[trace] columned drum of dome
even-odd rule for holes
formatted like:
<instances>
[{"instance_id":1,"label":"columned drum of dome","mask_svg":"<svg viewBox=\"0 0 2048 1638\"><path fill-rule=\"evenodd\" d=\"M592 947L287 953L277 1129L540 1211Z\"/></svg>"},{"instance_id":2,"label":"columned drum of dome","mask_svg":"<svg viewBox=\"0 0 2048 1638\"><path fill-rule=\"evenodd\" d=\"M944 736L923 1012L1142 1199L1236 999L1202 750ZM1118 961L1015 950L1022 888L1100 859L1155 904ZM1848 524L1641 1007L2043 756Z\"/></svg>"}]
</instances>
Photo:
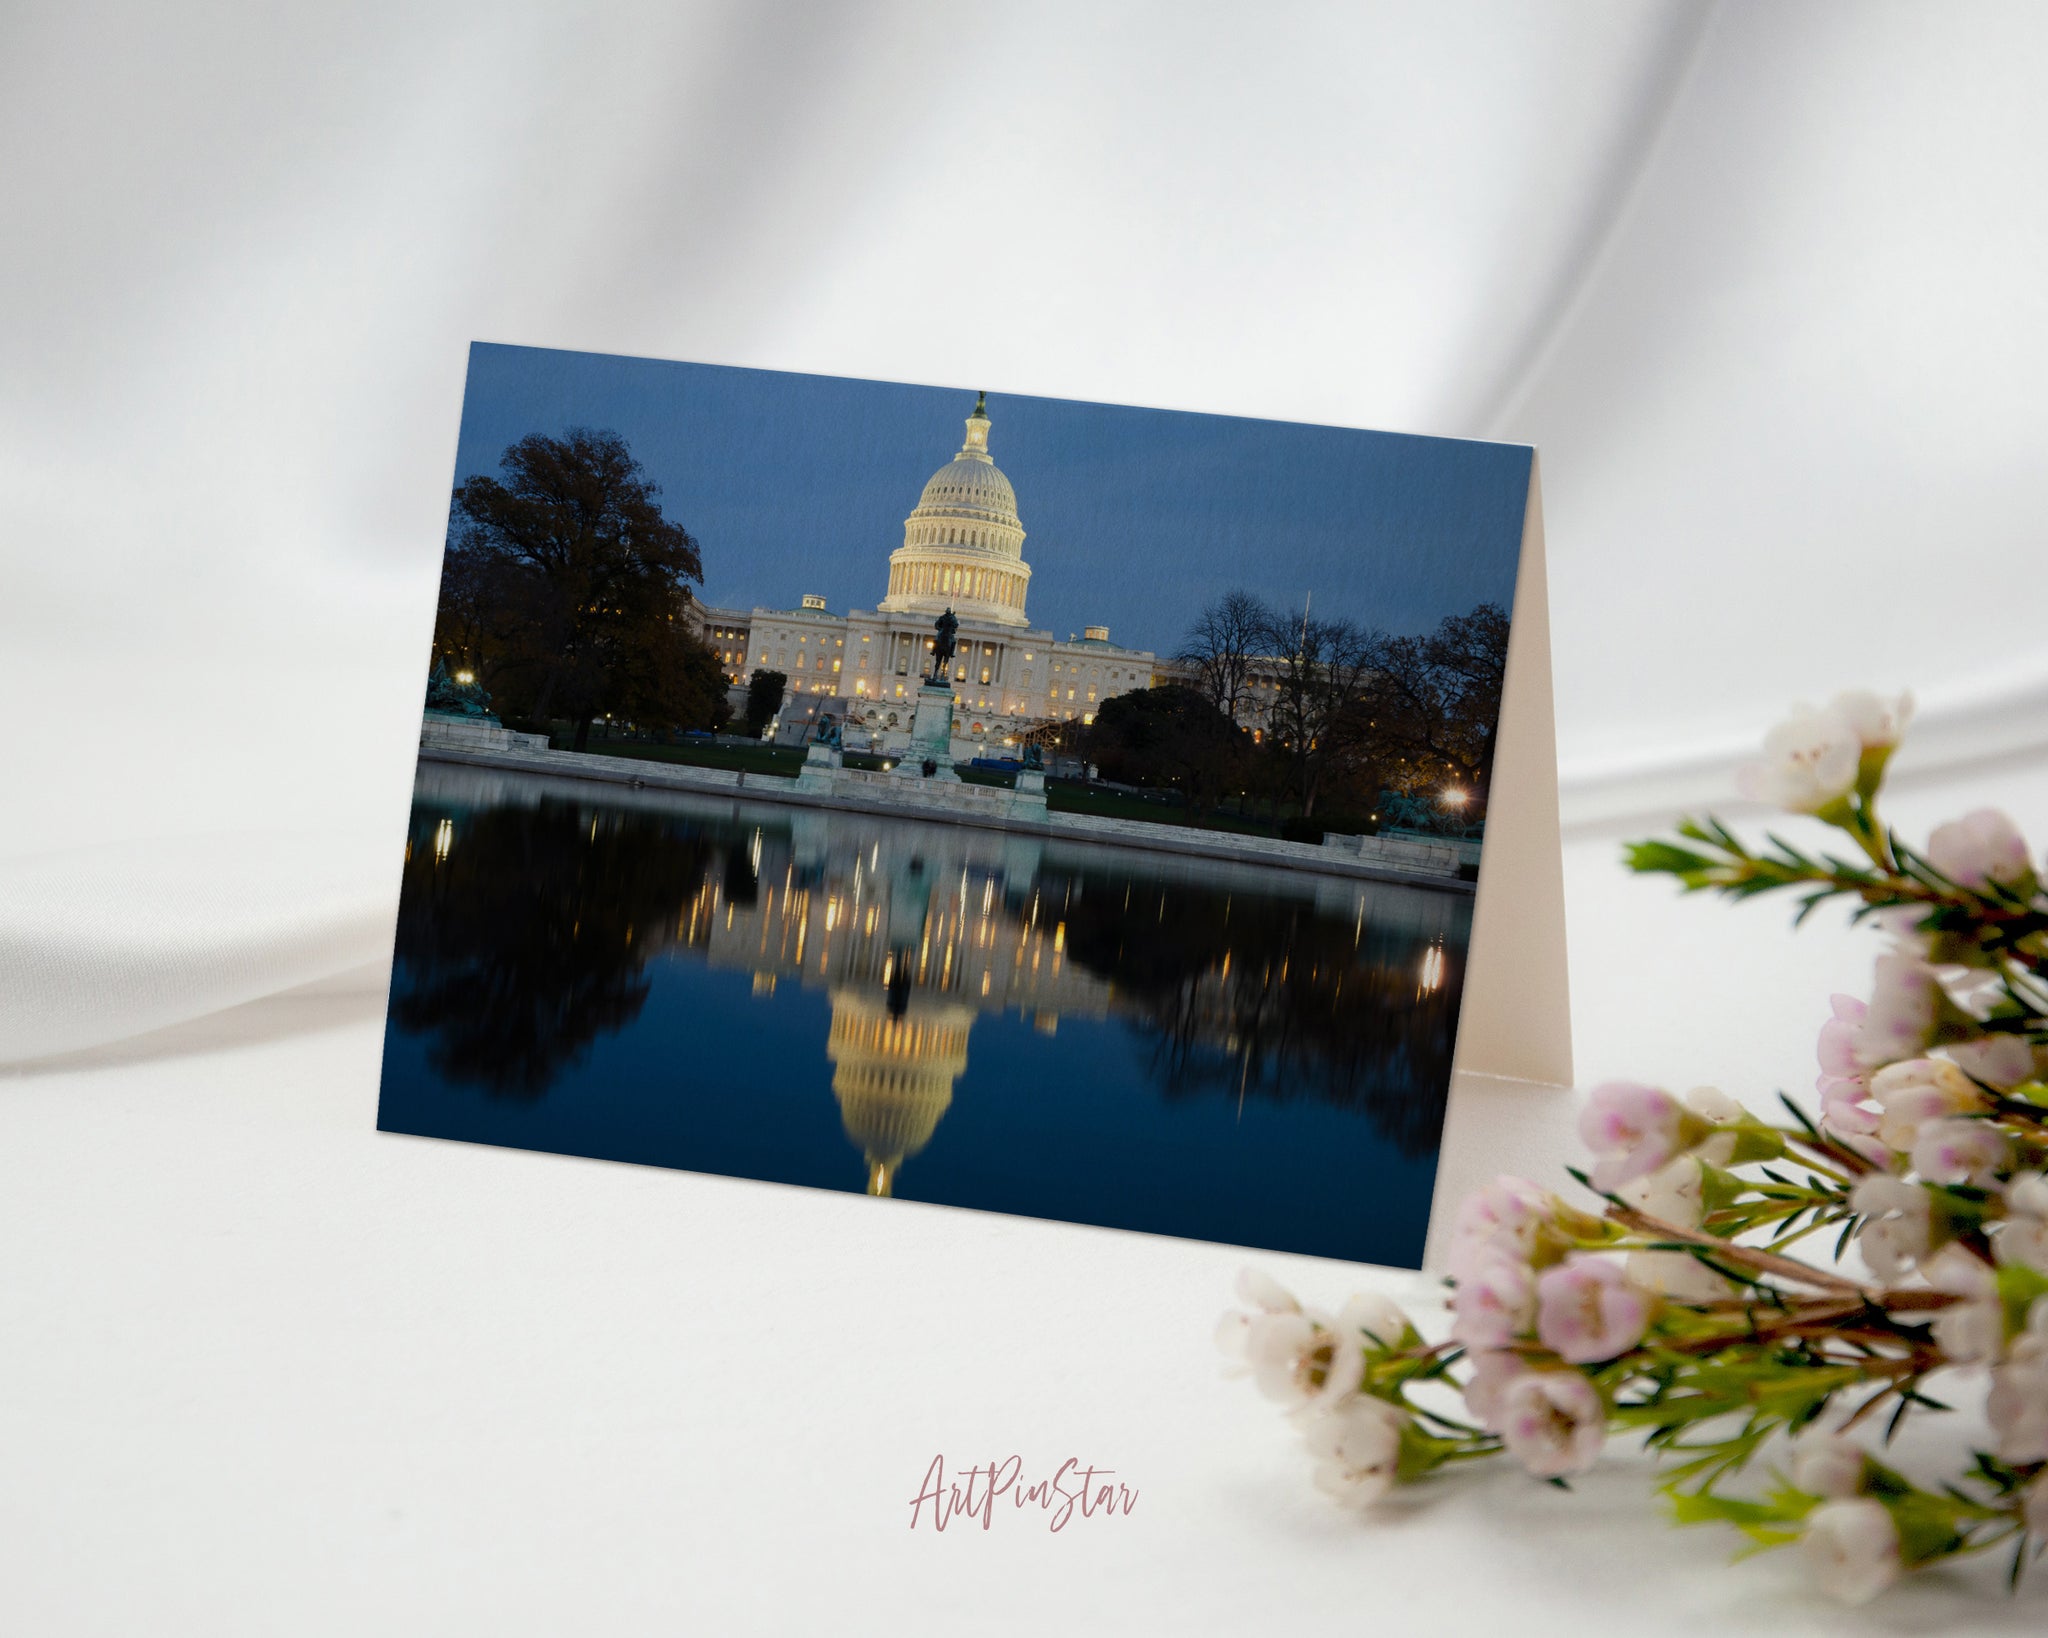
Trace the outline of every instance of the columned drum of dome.
<instances>
[{"instance_id":1,"label":"columned drum of dome","mask_svg":"<svg viewBox=\"0 0 2048 1638\"><path fill-rule=\"evenodd\" d=\"M1019 628L1028 626L1025 608L1031 570L1020 555L1025 537L1012 485L988 453L990 422L983 394L967 420L965 441L956 457L927 481L918 506L905 521L904 544L891 555L888 594L879 605L879 612L933 614L952 608L960 618Z\"/></svg>"}]
</instances>

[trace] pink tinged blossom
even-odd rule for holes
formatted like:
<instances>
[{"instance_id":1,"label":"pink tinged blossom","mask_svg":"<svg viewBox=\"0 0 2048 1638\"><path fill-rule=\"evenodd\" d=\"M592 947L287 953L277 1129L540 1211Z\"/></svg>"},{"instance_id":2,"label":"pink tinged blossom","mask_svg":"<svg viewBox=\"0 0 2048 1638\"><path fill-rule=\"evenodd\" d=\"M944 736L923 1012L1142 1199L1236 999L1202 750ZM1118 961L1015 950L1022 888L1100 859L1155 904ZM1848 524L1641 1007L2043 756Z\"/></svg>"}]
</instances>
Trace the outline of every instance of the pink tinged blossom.
<instances>
[{"instance_id":1,"label":"pink tinged blossom","mask_svg":"<svg viewBox=\"0 0 2048 1638\"><path fill-rule=\"evenodd\" d=\"M1926 1261L1921 1270L1933 1289L1963 1299L1935 1313L1930 1326L1934 1341L1949 1362L1960 1367L1993 1363L2005 1351L2005 1318L1993 1269L1960 1244L1950 1244Z\"/></svg>"},{"instance_id":2,"label":"pink tinged blossom","mask_svg":"<svg viewBox=\"0 0 2048 1638\"><path fill-rule=\"evenodd\" d=\"M1931 941L1924 924L1929 918L1929 911L1924 907L1912 905L1898 905L1872 911L1867 919L1890 943L1892 953L1923 959L1927 957Z\"/></svg>"},{"instance_id":3,"label":"pink tinged blossom","mask_svg":"<svg viewBox=\"0 0 2048 1638\"><path fill-rule=\"evenodd\" d=\"M1996 1126L1985 1121L1958 1117L1943 1117L1924 1124L1917 1133L1911 1153L1912 1168L1926 1181L1942 1184L1983 1184L1993 1181L2009 1155L2009 1142Z\"/></svg>"},{"instance_id":4,"label":"pink tinged blossom","mask_svg":"<svg viewBox=\"0 0 2048 1638\"><path fill-rule=\"evenodd\" d=\"M2033 872L2026 843L2012 821L1999 810L1982 808L1936 828L1929 837L1925 856L1937 871L1965 888L1981 890L1994 881L2010 886L2024 881Z\"/></svg>"},{"instance_id":5,"label":"pink tinged blossom","mask_svg":"<svg viewBox=\"0 0 2048 1638\"><path fill-rule=\"evenodd\" d=\"M1360 1338L1339 1332L1326 1315L1302 1314L1265 1314L1253 1319L1246 1341L1245 1356L1257 1387L1267 1397L1291 1411L1311 1408L1326 1411L1356 1392L1363 1375L1364 1359Z\"/></svg>"},{"instance_id":6,"label":"pink tinged blossom","mask_svg":"<svg viewBox=\"0 0 2048 1638\"><path fill-rule=\"evenodd\" d=\"M1462 1202L1453 1225L1447 1270L1454 1280L1463 1280L1468 1270L1501 1254L1526 1261L1541 1227L1551 1218L1555 1198L1526 1179L1503 1175Z\"/></svg>"},{"instance_id":7,"label":"pink tinged blossom","mask_svg":"<svg viewBox=\"0 0 2048 1638\"><path fill-rule=\"evenodd\" d=\"M2000 1089L2010 1088L2033 1077L2036 1068L2033 1048L2023 1039L2011 1033L2001 1033L1976 1040L1948 1045L1945 1050L1950 1059L1972 1079Z\"/></svg>"},{"instance_id":8,"label":"pink tinged blossom","mask_svg":"<svg viewBox=\"0 0 2048 1638\"><path fill-rule=\"evenodd\" d=\"M1899 743L1913 714L1914 700L1910 692L1887 698L1866 690L1841 692L1830 704L1830 709L1848 723L1862 750L1888 750Z\"/></svg>"},{"instance_id":9,"label":"pink tinged blossom","mask_svg":"<svg viewBox=\"0 0 2048 1638\"><path fill-rule=\"evenodd\" d=\"M1471 1354L1472 1371L1464 1390L1464 1400L1469 1413L1488 1431L1498 1433L1502 1429L1505 1396L1508 1388L1522 1376L1529 1374L1530 1366L1516 1353L1505 1351L1489 1351Z\"/></svg>"},{"instance_id":10,"label":"pink tinged blossom","mask_svg":"<svg viewBox=\"0 0 2048 1638\"><path fill-rule=\"evenodd\" d=\"M1617 1082L1595 1087L1578 1121L1578 1135L1596 1157L1591 1176L1594 1187L1606 1193L1661 1169L1685 1149L1686 1110L1668 1092L1649 1086Z\"/></svg>"},{"instance_id":11,"label":"pink tinged blossom","mask_svg":"<svg viewBox=\"0 0 2048 1638\"><path fill-rule=\"evenodd\" d=\"M1525 1263L1501 1254L1470 1267L1459 1280L1453 1300L1452 1337L1470 1350L1500 1349L1531 1330L1535 1317L1536 1285L1533 1270Z\"/></svg>"},{"instance_id":12,"label":"pink tinged blossom","mask_svg":"<svg viewBox=\"0 0 2048 1638\"><path fill-rule=\"evenodd\" d=\"M1791 1478L1795 1489L1827 1499L1841 1499L1861 1494L1866 1466L1864 1451L1853 1442L1833 1432L1810 1431L1793 1440L1791 1451Z\"/></svg>"},{"instance_id":13,"label":"pink tinged blossom","mask_svg":"<svg viewBox=\"0 0 2048 1638\"><path fill-rule=\"evenodd\" d=\"M1276 1314L1298 1314L1301 1306L1294 1297L1267 1274L1248 1266L1240 1271L1236 1281L1236 1295L1249 1311L1228 1310L1218 1319L1213 1338L1226 1363L1225 1375L1243 1375L1249 1364L1248 1349L1254 1323L1261 1317Z\"/></svg>"},{"instance_id":14,"label":"pink tinged blossom","mask_svg":"<svg viewBox=\"0 0 2048 1638\"><path fill-rule=\"evenodd\" d=\"M1861 1066L1857 1047L1858 1037L1868 1012L1868 1006L1858 998L1836 993L1830 998L1832 1015L1822 1028L1817 1045L1818 1064L1824 1076L1840 1078L1860 1078Z\"/></svg>"},{"instance_id":15,"label":"pink tinged blossom","mask_svg":"<svg viewBox=\"0 0 2048 1638\"><path fill-rule=\"evenodd\" d=\"M1836 709L1816 711L1802 705L1765 736L1762 757L1737 769L1737 787L1744 797L1790 811L1813 813L1829 807L1847 796L1856 783L1863 746L1854 725Z\"/></svg>"},{"instance_id":16,"label":"pink tinged blossom","mask_svg":"<svg viewBox=\"0 0 2048 1638\"><path fill-rule=\"evenodd\" d=\"M1269 1275L1254 1267L1246 1266L1240 1270L1236 1283L1236 1295L1248 1308L1263 1313L1300 1313L1301 1305L1295 1297Z\"/></svg>"},{"instance_id":17,"label":"pink tinged blossom","mask_svg":"<svg viewBox=\"0 0 2048 1638\"><path fill-rule=\"evenodd\" d=\"M1711 1086L1702 1086L1691 1089L1682 1100L1691 1112L1710 1123L1725 1123L1743 1120L1747 1113L1738 1101L1719 1089Z\"/></svg>"},{"instance_id":18,"label":"pink tinged blossom","mask_svg":"<svg viewBox=\"0 0 2048 1638\"><path fill-rule=\"evenodd\" d=\"M1568 1260L1545 1271L1537 1281L1537 1332L1539 1340L1562 1359L1575 1365L1614 1359L1642 1340L1654 1311L1651 1297L1628 1280L1621 1264L1610 1258L1575 1252Z\"/></svg>"},{"instance_id":19,"label":"pink tinged blossom","mask_svg":"<svg viewBox=\"0 0 2048 1638\"><path fill-rule=\"evenodd\" d=\"M1226 1375L1243 1375L1246 1368L1245 1363L1252 1317L1238 1310L1227 1310L1219 1318L1213 1333L1214 1341L1219 1352L1224 1357Z\"/></svg>"},{"instance_id":20,"label":"pink tinged blossom","mask_svg":"<svg viewBox=\"0 0 2048 1638\"><path fill-rule=\"evenodd\" d=\"M1928 965L1910 954L1887 954L1875 962L1874 994L1857 1037L1858 1062L1867 1070L1917 1057L1932 1040L1941 995L1934 972Z\"/></svg>"},{"instance_id":21,"label":"pink tinged blossom","mask_svg":"<svg viewBox=\"0 0 2048 1638\"><path fill-rule=\"evenodd\" d=\"M1887 1147L1900 1152L1911 1152L1923 1125L1950 1116L1980 1111L1986 1107L1982 1094L1961 1069L1944 1059L1915 1058L1880 1069L1871 1079L1871 1097L1880 1110L1878 1137Z\"/></svg>"},{"instance_id":22,"label":"pink tinged blossom","mask_svg":"<svg viewBox=\"0 0 2048 1638\"><path fill-rule=\"evenodd\" d=\"M1820 1125L1824 1131L1841 1138L1866 1139L1876 1134L1879 1113L1869 1101L1868 1084L1859 1056L1859 1041L1868 1010L1865 1002L1839 993L1831 998L1832 1017L1822 1026L1816 1049L1820 1073L1815 1085L1821 1096Z\"/></svg>"},{"instance_id":23,"label":"pink tinged blossom","mask_svg":"<svg viewBox=\"0 0 2048 1638\"><path fill-rule=\"evenodd\" d=\"M1891 1515L1881 1503L1863 1497L1828 1501L1808 1515L1802 1542L1812 1576L1821 1590L1845 1604L1863 1605L1897 1580L1902 1570L1901 1543Z\"/></svg>"},{"instance_id":24,"label":"pink tinged blossom","mask_svg":"<svg viewBox=\"0 0 2048 1638\"><path fill-rule=\"evenodd\" d=\"M1580 1374L1567 1371L1528 1371L1506 1385L1499 1403L1500 1434L1508 1451L1534 1476L1548 1479L1584 1472L1595 1464L1605 1439L1606 1408L1596 1388Z\"/></svg>"},{"instance_id":25,"label":"pink tinged blossom","mask_svg":"<svg viewBox=\"0 0 2048 1638\"><path fill-rule=\"evenodd\" d=\"M2048 1335L2030 1322L2029 1329L2013 1341L2003 1362L1993 1370L1985 1411L1996 1440L1996 1454L2010 1465L2048 1460ZM2048 1299L2036 1299L2035 1318L2048 1306Z\"/></svg>"},{"instance_id":26,"label":"pink tinged blossom","mask_svg":"<svg viewBox=\"0 0 2048 1638\"><path fill-rule=\"evenodd\" d=\"M1859 1180L1851 1195L1852 1209L1864 1219L1856 1241L1866 1264L1879 1279L1890 1283L1903 1277L1930 1254L1932 1233L1930 1197L1924 1188L1888 1174L1874 1174Z\"/></svg>"},{"instance_id":27,"label":"pink tinged blossom","mask_svg":"<svg viewBox=\"0 0 2048 1638\"><path fill-rule=\"evenodd\" d=\"M1690 1155L1682 1155L1658 1171L1628 1183L1616 1191L1620 1198L1640 1212L1677 1227L1694 1228L1700 1224L1703 1214L1704 1169L1700 1160Z\"/></svg>"},{"instance_id":28,"label":"pink tinged blossom","mask_svg":"<svg viewBox=\"0 0 2048 1638\"><path fill-rule=\"evenodd\" d=\"M1667 1251L1631 1251L1626 1257L1626 1269L1629 1280L1642 1289L1681 1304L1704 1306L1732 1298L1738 1289L1734 1282L1688 1253Z\"/></svg>"},{"instance_id":29,"label":"pink tinged blossom","mask_svg":"<svg viewBox=\"0 0 2048 1638\"><path fill-rule=\"evenodd\" d=\"M2006 1217L1991 1240L1998 1263L2024 1266L2048 1275L2048 1177L2037 1171L2020 1173L2008 1181L2003 1192Z\"/></svg>"},{"instance_id":30,"label":"pink tinged blossom","mask_svg":"<svg viewBox=\"0 0 2048 1638\"><path fill-rule=\"evenodd\" d=\"M1827 1135L1851 1142L1857 1152L1867 1156L1873 1153L1872 1139L1876 1138L1881 1122L1881 1111L1870 1101L1867 1088L1862 1080L1832 1079L1821 1077L1818 1083L1821 1099L1818 1124Z\"/></svg>"},{"instance_id":31,"label":"pink tinged blossom","mask_svg":"<svg viewBox=\"0 0 2048 1638\"><path fill-rule=\"evenodd\" d=\"M1304 1441L1316 1462L1314 1480L1320 1490L1347 1506L1366 1506L1384 1496L1397 1481L1402 1432L1408 1419L1404 1413L1382 1400L1359 1395L1327 1414L1315 1417L1303 1426Z\"/></svg>"},{"instance_id":32,"label":"pink tinged blossom","mask_svg":"<svg viewBox=\"0 0 2048 1638\"><path fill-rule=\"evenodd\" d=\"M1621 1199L1650 1217L1678 1228L1698 1228L1704 1213L1704 1166L1699 1158L1685 1154L1657 1172L1617 1190ZM1685 1303L1706 1304L1732 1295L1736 1286L1685 1251L1636 1251L1627 1254L1626 1268L1629 1280L1643 1289Z\"/></svg>"},{"instance_id":33,"label":"pink tinged blossom","mask_svg":"<svg viewBox=\"0 0 2048 1638\"><path fill-rule=\"evenodd\" d=\"M1700 1086L1686 1093L1682 1101L1684 1108L1702 1124L1718 1127L1752 1118L1734 1098L1712 1086ZM1725 1167L1731 1160L1739 1135L1731 1130L1718 1130L1699 1137L1693 1145L1694 1151L1709 1164Z\"/></svg>"}]
</instances>

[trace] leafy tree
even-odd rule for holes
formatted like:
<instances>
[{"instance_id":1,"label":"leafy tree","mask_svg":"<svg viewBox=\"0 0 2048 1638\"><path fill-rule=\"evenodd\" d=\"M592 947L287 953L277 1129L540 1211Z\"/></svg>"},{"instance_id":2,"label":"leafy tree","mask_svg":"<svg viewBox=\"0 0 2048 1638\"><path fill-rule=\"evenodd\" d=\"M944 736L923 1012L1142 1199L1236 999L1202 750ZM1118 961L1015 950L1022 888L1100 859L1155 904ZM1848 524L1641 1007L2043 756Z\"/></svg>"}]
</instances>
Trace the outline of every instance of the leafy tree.
<instances>
[{"instance_id":1,"label":"leafy tree","mask_svg":"<svg viewBox=\"0 0 2048 1638\"><path fill-rule=\"evenodd\" d=\"M1186 795L1192 813L1206 812L1226 790L1238 789L1239 766L1250 737L1199 691L1179 684L1111 696L1103 702L1085 736L1086 752L1107 780L1176 789Z\"/></svg>"},{"instance_id":2,"label":"leafy tree","mask_svg":"<svg viewBox=\"0 0 2048 1638\"><path fill-rule=\"evenodd\" d=\"M704 578L698 542L661 512L659 486L650 481L620 435L575 427L559 438L532 433L504 451L501 478L474 477L454 490L455 535L448 552L437 641L467 644L491 691L518 714L544 719L559 712L576 720L576 748L586 746L591 716L605 712L656 727L700 726L718 716L725 689L707 685L717 660L691 629L689 584Z\"/></svg>"},{"instance_id":3,"label":"leafy tree","mask_svg":"<svg viewBox=\"0 0 2048 1638\"><path fill-rule=\"evenodd\" d=\"M745 724L749 733L758 737L779 709L785 696L787 677L783 672L757 668L750 676L745 712Z\"/></svg>"}]
</instances>

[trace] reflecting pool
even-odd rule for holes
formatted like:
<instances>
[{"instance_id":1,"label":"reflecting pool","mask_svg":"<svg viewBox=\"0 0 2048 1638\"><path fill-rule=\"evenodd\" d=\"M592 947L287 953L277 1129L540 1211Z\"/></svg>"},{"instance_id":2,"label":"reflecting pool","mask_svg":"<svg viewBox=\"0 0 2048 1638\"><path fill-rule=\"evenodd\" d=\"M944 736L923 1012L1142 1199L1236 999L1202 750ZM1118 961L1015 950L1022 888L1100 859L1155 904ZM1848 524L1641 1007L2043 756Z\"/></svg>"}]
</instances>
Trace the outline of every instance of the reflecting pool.
<instances>
[{"instance_id":1,"label":"reflecting pool","mask_svg":"<svg viewBox=\"0 0 2048 1638\"><path fill-rule=\"evenodd\" d=\"M623 789L425 764L419 774L407 848L378 1123L386 1130L660 1165L1404 1266L1419 1263L1449 1077L1472 902L1462 894L815 808Z\"/></svg>"}]
</instances>

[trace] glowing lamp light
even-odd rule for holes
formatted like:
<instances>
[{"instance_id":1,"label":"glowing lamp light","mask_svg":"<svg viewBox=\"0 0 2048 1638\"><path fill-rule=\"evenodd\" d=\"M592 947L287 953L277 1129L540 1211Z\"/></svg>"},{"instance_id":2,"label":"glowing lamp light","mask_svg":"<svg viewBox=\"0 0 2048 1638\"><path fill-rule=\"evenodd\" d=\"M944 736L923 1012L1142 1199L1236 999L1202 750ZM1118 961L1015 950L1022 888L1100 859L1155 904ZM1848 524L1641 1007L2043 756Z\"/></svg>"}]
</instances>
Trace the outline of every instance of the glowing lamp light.
<instances>
[{"instance_id":1,"label":"glowing lamp light","mask_svg":"<svg viewBox=\"0 0 2048 1638\"><path fill-rule=\"evenodd\" d=\"M1453 787L1446 790L1443 794L1442 799L1445 805L1454 808L1461 807L1468 801L1468 793L1461 788Z\"/></svg>"},{"instance_id":2,"label":"glowing lamp light","mask_svg":"<svg viewBox=\"0 0 2048 1638\"><path fill-rule=\"evenodd\" d=\"M474 673L469 670L461 670L456 673L456 683L466 686L474 683Z\"/></svg>"},{"instance_id":3,"label":"glowing lamp light","mask_svg":"<svg viewBox=\"0 0 2048 1638\"><path fill-rule=\"evenodd\" d=\"M1441 945L1432 945L1423 957L1419 978L1419 987L1425 993L1433 992L1442 986L1444 979L1445 957Z\"/></svg>"}]
</instances>

